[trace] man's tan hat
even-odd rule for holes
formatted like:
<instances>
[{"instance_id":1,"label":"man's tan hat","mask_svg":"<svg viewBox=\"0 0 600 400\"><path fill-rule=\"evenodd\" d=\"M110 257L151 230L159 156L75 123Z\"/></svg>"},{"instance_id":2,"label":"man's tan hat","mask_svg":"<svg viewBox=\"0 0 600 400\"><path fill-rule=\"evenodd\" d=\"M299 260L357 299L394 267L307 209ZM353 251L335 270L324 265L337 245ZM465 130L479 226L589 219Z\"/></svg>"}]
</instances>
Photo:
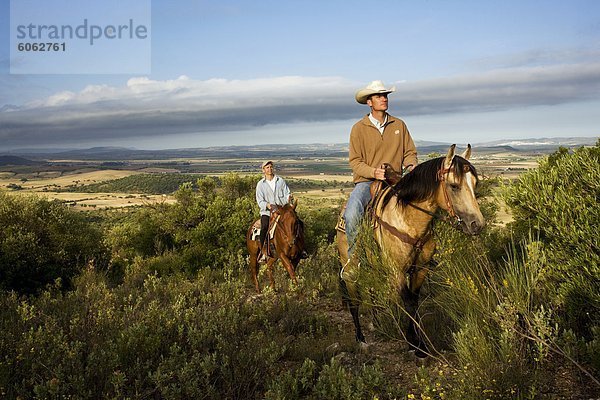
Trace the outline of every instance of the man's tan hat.
<instances>
[{"instance_id":1,"label":"man's tan hat","mask_svg":"<svg viewBox=\"0 0 600 400\"><path fill-rule=\"evenodd\" d=\"M269 160L265 161L264 161L261 166L261 168L263 168L269 164L273 165L273 161Z\"/></svg>"},{"instance_id":2,"label":"man's tan hat","mask_svg":"<svg viewBox=\"0 0 600 400\"><path fill-rule=\"evenodd\" d=\"M395 86L388 89L386 89L382 81L378 80L372 82L364 88L356 92L355 97L356 101L361 104L366 104L368 97L374 94L387 94L391 93L395 91Z\"/></svg>"}]
</instances>

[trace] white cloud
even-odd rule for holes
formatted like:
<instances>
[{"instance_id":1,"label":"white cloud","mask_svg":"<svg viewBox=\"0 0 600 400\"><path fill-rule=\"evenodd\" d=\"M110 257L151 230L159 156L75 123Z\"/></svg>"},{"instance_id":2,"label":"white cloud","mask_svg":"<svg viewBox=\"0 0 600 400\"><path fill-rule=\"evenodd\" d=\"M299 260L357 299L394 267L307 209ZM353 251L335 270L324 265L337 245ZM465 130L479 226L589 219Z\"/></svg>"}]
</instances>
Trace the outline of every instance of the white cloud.
<instances>
[{"instance_id":1,"label":"white cloud","mask_svg":"<svg viewBox=\"0 0 600 400\"><path fill-rule=\"evenodd\" d=\"M125 86L91 85L76 93L65 91L23 105L17 109L10 107L0 109L0 143L15 146L19 145L73 143L101 138L114 138L164 135L221 130L240 130L271 124L326 121L357 118L367 110L354 102L354 91L367 82L357 83L338 77L312 77L290 76L244 80L211 79L207 80L195 80L183 75L176 79L160 81L142 77L130 78ZM517 109L532 106L560 104L589 101L600 98L600 63L578 64L502 69L476 74L412 82L398 82L396 92L390 96L391 112L397 115L437 115L447 113L476 112Z\"/></svg>"}]
</instances>

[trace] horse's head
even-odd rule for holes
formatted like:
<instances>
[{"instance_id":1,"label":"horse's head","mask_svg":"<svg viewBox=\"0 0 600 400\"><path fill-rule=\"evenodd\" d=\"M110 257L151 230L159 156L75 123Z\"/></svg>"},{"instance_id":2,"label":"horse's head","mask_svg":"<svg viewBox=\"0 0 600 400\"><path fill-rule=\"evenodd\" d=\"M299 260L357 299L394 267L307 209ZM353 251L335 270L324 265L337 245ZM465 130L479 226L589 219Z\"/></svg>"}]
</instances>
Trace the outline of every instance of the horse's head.
<instances>
[{"instance_id":1,"label":"horse's head","mask_svg":"<svg viewBox=\"0 0 600 400\"><path fill-rule=\"evenodd\" d=\"M297 200L280 207L275 211L280 215L279 223L281 235L284 243L282 250L285 250L288 256L293 259L300 255L300 254L304 248L304 233L303 224L296 214Z\"/></svg>"},{"instance_id":2,"label":"horse's head","mask_svg":"<svg viewBox=\"0 0 600 400\"><path fill-rule=\"evenodd\" d=\"M471 154L471 147L470 143L464 153L459 156L455 154L455 149L456 145L452 145L449 150L438 173L438 179L440 182L439 188L436 195L436 199L439 206L449 212L451 216L455 217L461 228L465 233L473 235L477 234L481 231L485 224L484 218L479 208L475 194L475 188L478 182L478 178L477 173L474 167L468 160Z\"/></svg>"}]
</instances>

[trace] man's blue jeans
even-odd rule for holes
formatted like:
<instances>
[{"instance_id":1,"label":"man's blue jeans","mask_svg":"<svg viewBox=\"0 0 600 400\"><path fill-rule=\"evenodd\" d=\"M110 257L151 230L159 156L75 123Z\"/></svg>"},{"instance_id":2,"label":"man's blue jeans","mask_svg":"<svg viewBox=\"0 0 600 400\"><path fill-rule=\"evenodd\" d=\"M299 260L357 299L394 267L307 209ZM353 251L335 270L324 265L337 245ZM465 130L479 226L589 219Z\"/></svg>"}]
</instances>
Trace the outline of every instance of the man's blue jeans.
<instances>
[{"instance_id":1,"label":"man's blue jeans","mask_svg":"<svg viewBox=\"0 0 600 400\"><path fill-rule=\"evenodd\" d=\"M370 190L371 181L363 182L356 183L354 188L349 197L344 215L346 234L349 248L348 251L348 257L351 255L366 207L371 199Z\"/></svg>"}]
</instances>

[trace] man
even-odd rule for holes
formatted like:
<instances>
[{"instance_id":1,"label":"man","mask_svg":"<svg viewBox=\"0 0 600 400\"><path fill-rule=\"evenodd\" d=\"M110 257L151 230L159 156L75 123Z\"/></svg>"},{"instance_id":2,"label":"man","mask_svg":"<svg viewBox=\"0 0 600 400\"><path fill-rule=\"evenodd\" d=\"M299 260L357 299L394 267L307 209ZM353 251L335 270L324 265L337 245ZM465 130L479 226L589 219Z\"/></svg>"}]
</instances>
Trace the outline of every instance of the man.
<instances>
[{"instance_id":1,"label":"man","mask_svg":"<svg viewBox=\"0 0 600 400\"><path fill-rule=\"evenodd\" d=\"M277 206L282 206L290 202L291 196L290 190L284 179L274 174L274 166L273 161L264 161L261 168L264 176L256 185L256 200L259 206L261 218L260 217L261 224L260 235L261 255L259 258L262 263L266 258L266 250L262 251L269 224L271 211L275 211Z\"/></svg>"},{"instance_id":2,"label":"man","mask_svg":"<svg viewBox=\"0 0 600 400\"><path fill-rule=\"evenodd\" d=\"M351 128L349 150L349 162L353 172L353 181L355 186L349 197L344 215L348 245L348 257L350 258L364 211L370 199L370 184L375 180L385 180L386 163L395 170L400 171L405 170L410 172L417 164L417 154L415 146L405 123L400 119L387 114L388 104L388 94L395 91L394 87L386 89L382 81L373 81L365 88L358 91L355 96L356 101L361 104L367 104L370 108L370 113L366 115Z\"/></svg>"}]
</instances>

